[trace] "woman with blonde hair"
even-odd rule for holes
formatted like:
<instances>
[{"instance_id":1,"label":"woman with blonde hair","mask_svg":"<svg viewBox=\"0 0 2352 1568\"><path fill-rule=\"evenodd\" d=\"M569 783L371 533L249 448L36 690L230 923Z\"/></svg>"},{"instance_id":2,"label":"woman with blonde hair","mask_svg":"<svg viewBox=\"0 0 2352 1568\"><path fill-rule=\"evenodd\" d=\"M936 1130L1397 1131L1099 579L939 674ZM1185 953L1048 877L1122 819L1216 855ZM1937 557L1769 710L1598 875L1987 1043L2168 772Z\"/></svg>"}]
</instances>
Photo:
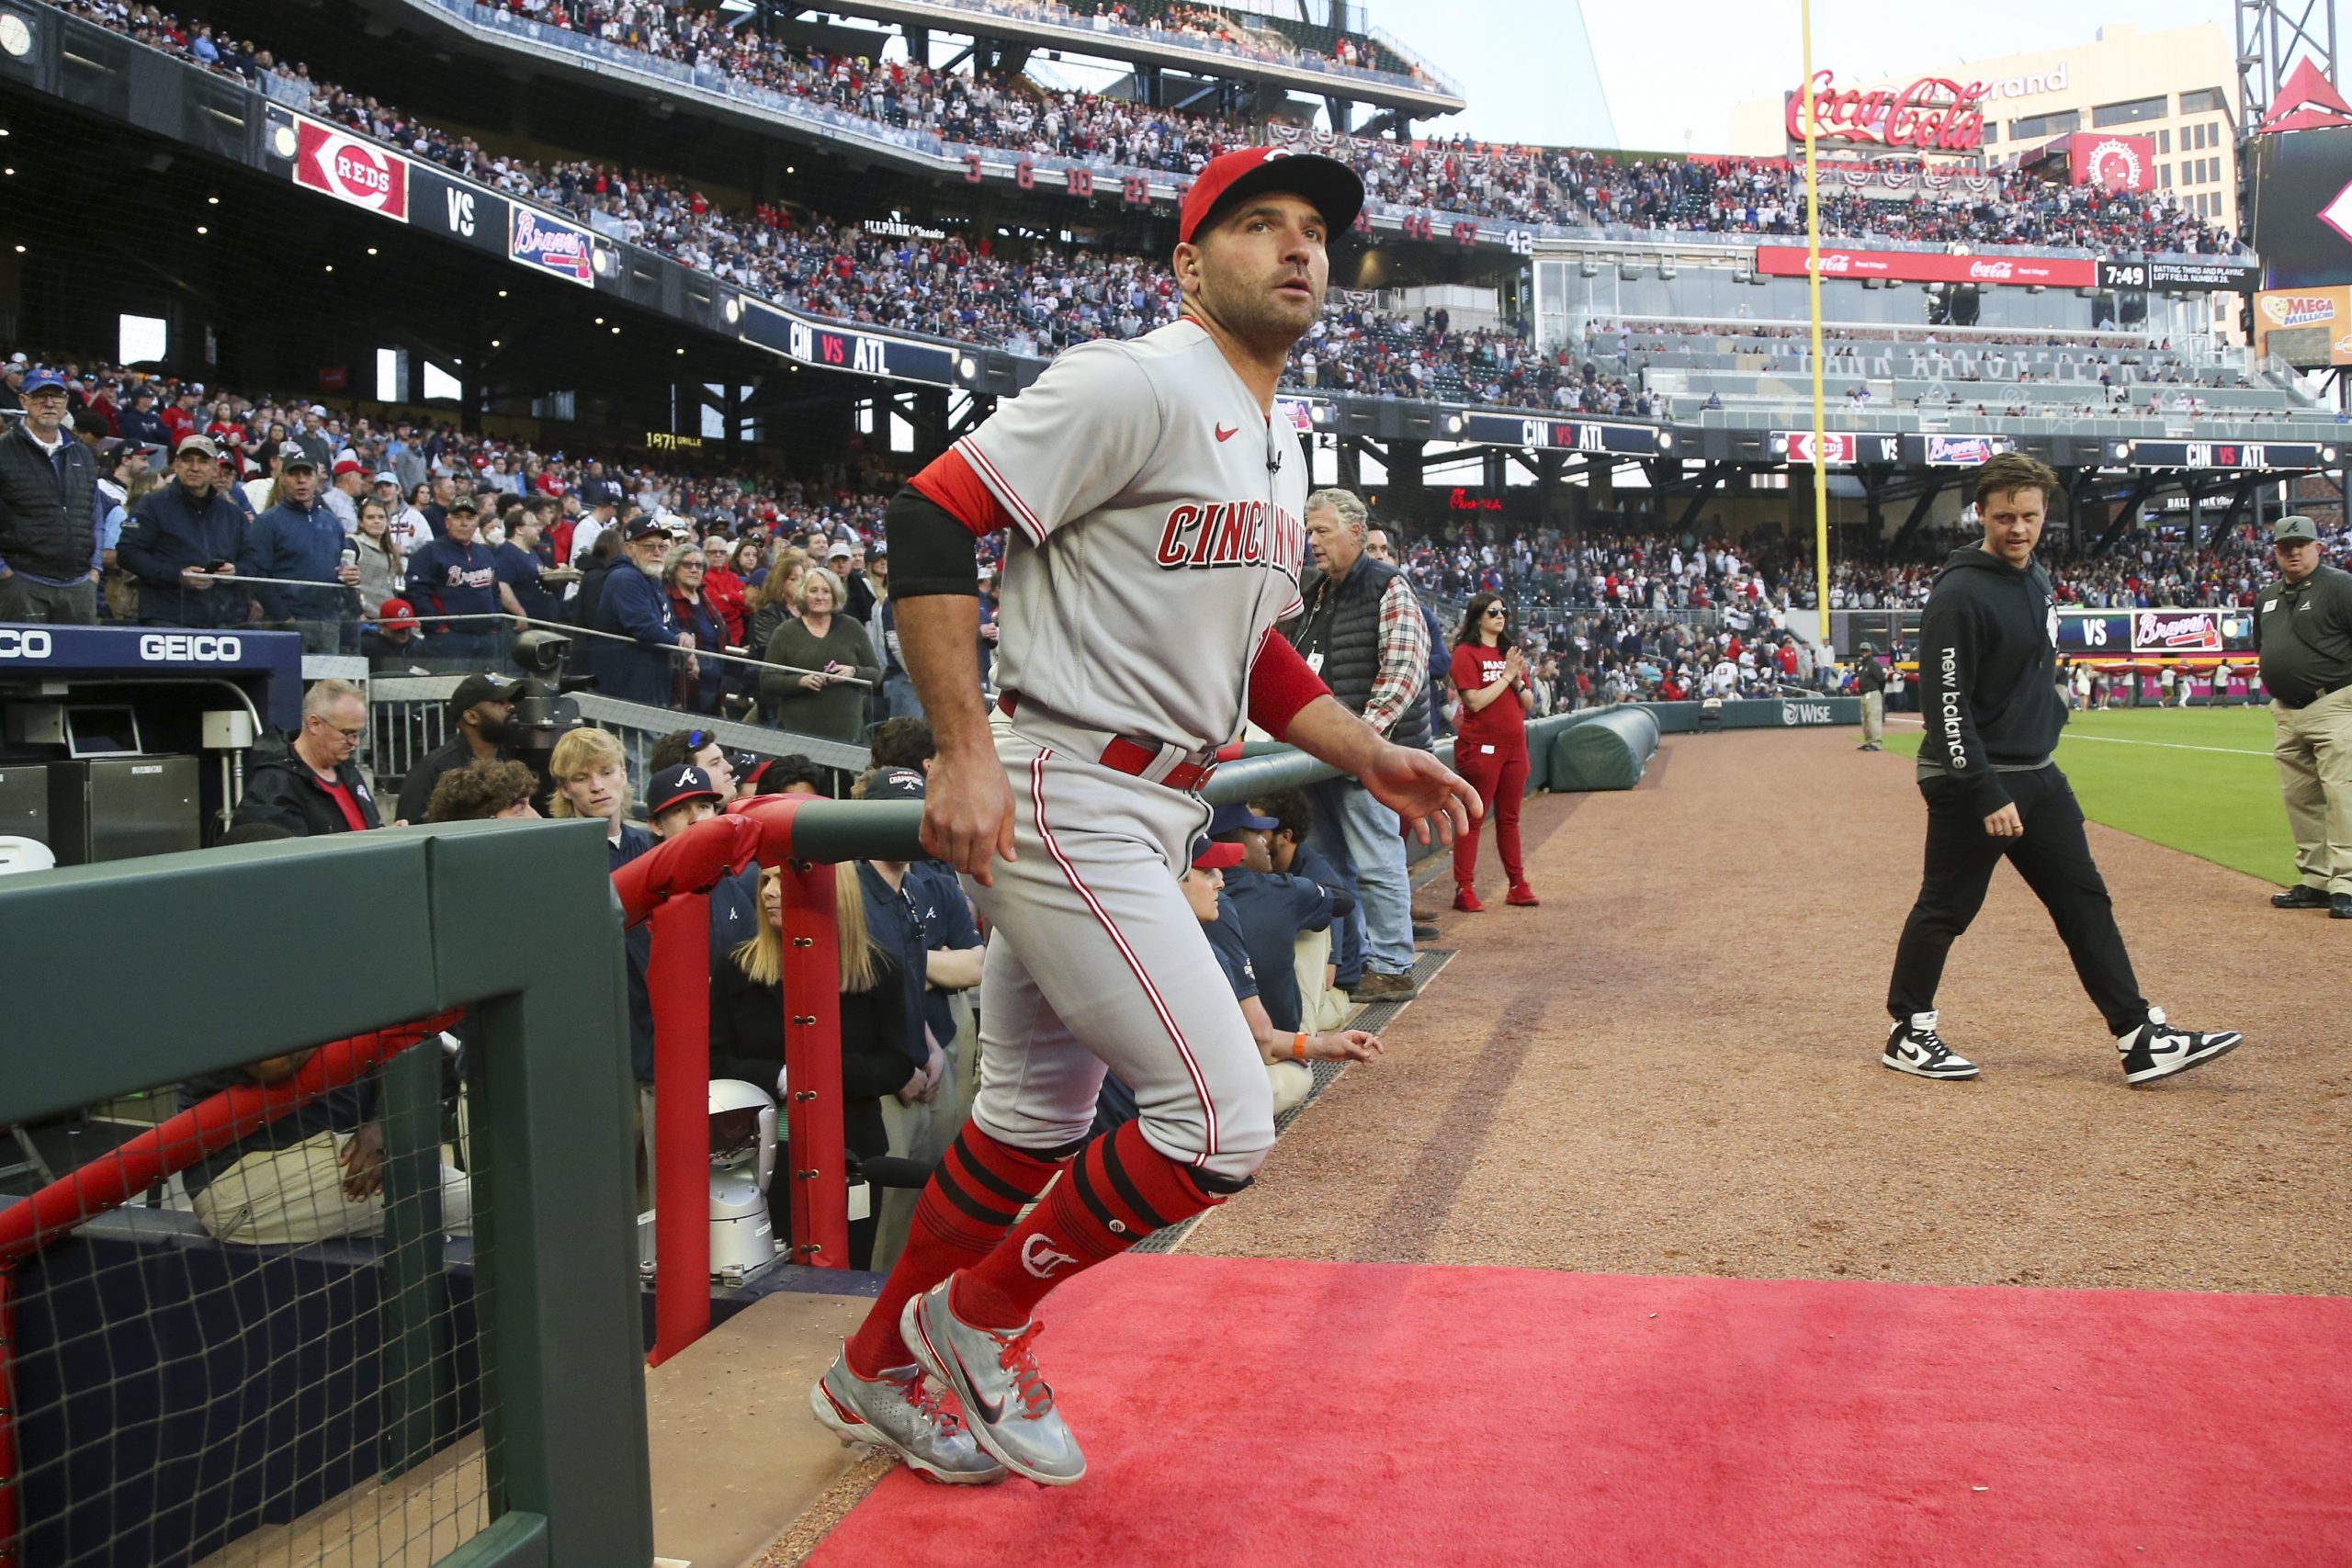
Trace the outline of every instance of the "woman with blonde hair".
<instances>
[{"instance_id":1,"label":"woman with blonde hair","mask_svg":"<svg viewBox=\"0 0 2352 1568\"><path fill-rule=\"evenodd\" d=\"M780 624L763 651L767 663L786 667L763 671L759 684L763 705L774 710L777 726L794 732L855 743L864 733L868 694L881 673L866 626L843 613L845 594L840 579L824 567L810 567L800 581L798 592L799 618Z\"/></svg>"},{"instance_id":2,"label":"woman with blonde hair","mask_svg":"<svg viewBox=\"0 0 2352 1568\"><path fill-rule=\"evenodd\" d=\"M854 861L835 865L843 1127L846 1149L863 1160L889 1152L881 1103L888 1095L919 1095L927 1087L922 1068L910 1076L901 1041L907 1031L899 961L871 939ZM773 867L763 870L759 886L761 916L752 937L734 948L712 974L710 1077L745 1081L783 1097L785 1090L784 1016L781 980L781 873ZM864 1269L870 1265L876 1222L871 1217L851 1223L851 1267Z\"/></svg>"},{"instance_id":3,"label":"woman with blonde hair","mask_svg":"<svg viewBox=\"0 0 2352 1568\"><path fill-rule=\"evenodd\" d=\"M747 596L747 649L765 649L778 626L797 615L797 598L800 581L810 564L805 553L796 547L782 550L763 581Z\"/></svg>"}]
</instances>

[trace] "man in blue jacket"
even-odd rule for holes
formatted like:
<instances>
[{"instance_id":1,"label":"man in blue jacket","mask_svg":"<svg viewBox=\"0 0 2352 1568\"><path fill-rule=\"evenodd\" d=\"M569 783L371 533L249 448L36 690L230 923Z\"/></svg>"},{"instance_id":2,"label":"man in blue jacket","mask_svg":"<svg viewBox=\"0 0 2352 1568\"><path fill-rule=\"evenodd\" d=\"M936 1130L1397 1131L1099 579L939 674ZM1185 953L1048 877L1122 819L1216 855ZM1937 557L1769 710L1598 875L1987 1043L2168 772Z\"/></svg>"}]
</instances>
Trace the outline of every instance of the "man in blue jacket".
<instances>
[{"instance_id":1,"label":"man in blue jacket","mask_svg":"<svg viewBox=\"0 0 2352 1568\"><path fill-rule=\"evenodd\" d=\"M280 502L262 513L248 531L237 561L237 572L250 579L281 580L278 583L256 581L254 591L263 619L296 624L307 652L333 653L356 649L356 597L352 591L360 578L356 556L345 554L346 535L334 513L319 501L316 464L304 448L290 444L280 450ZM319 585L299 588L280 585L287 579Z\"/></svg>"},{"instance_id":2,"label":"man in blue jacket","mask_svg":"<svg viewBox=\"0 0 2352 1568\"><path fill-rule=\"evenodd\" d=\"M496 558L478 536L479 518L473 500L459 495L448 505L441 535L418 547L408 558L407 598L424 621L428 636L424 653L430 659L473 671L502 663L499 622L489 619L435 619L449 616L496 616L502 612Z\"/></svg>"},{"instance_id":3,"label":"man in blue jacket","mask_svg":"<svg viewBox=\"0 0 2352 1568\"><path fill-rule=\"evenodd\" d=\"M46 369L33 371L23 382L24 417L0 437L0 621L95 624L102 553L101 531L105 514L97 487L97 464L90 450L65 428L68 391L62 377Z\"/></svg>"},{"instance_id":4,"label":"man in blue jacket","mask_svg":"<svg viewBox=\"0 0 2352 1568\"><path fill-rule=\"evenodd\" d=\"M220 490L216 447L209 438L199 434L184 437L172 465L172 481L149 491L128 510L117 547L117 561L139 581L141 624L163 626L207 628L242 626L248 619L249 592L232 582L215 582L208 573L233 573L247 525L242 511Z\"/></svg>"},{"instance_id":5,"label":"man in blue jacket","mask_svg":"<svg viewBox=\"0 0 2352 1568\"><path fill-rule=\"evenodd\" d=\"M657 575L669 537L666 530L648 516L630 523L625 536L628 560L612 568L598 603L594 630L628 637L633 644L598 637L594 654L602 694L658 706L672 705L675 649L688 650L687 669L694 672L692 635L682 632Z\"/></svg>"}]
</instances>

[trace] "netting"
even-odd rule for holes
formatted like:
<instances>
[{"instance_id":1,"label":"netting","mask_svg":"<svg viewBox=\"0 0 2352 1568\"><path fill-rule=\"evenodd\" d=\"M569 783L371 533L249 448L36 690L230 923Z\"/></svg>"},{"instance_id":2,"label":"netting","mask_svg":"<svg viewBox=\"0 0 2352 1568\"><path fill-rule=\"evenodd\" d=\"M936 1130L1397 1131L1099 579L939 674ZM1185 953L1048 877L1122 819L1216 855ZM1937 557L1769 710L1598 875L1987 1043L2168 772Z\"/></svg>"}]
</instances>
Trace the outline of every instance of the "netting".
<instances>
[{"instance_id":1,"label":"netting","mask_svg":"<svg viewBox=\"0 0 2352 1568\"><path fill-rule=\"evenodd\" d=\"M121 1565L434 1562L482 1529L492 1519L497 1412L484 1404L489 1258L476 1235L489 1196L471 1146L464 1021L454 1017L362 1035L96 1104L14 1132L0 1203L0 1299L6 1305L7 1478L17 1562L35 1568Z\"/></svg>"}]
</instances>

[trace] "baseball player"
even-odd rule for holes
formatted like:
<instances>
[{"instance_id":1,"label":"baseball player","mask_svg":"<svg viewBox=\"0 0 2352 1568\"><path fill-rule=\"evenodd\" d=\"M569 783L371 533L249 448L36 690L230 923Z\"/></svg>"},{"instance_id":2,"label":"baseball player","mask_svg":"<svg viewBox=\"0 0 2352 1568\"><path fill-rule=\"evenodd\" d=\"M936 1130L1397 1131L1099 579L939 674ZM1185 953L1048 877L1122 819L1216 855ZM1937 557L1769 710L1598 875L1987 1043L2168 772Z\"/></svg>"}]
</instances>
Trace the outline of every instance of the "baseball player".
<instances>
[{"instance_id":1,"label":"baseball player","mask_svg":"<svg viewBox=\"0 0 2352 1568\"><path fill-rule=\"evenodd\" d=\"M1182 317L1138 340L1080 344L899 491L886 518L903 659L936 734L922 831L926 849L962 873L992 929L984 965L980 1082L972 1115L922 1194L906 1248L870 1314L810 1393L815 1416L844 1440L887 1449L942 1482L989 1483L1010 1471L1046 1485L1076 1483L1086 1462L1036 1365L1035 1306L1053 1286L1246 1187L1274 1136L1267 1073L1179 881L1211 813L1195 792L1247 720L1355 776L1400 816L1449 840L1480 809L1474 791L1427 753L1391 745L1342 707L1272 626L1299 610L1307 468L1294 430L1271 412L1288 349L1318 317L1329 279L1328 244L1359 212L1362 184L1339 162L1259 147L1212 160L1185 196L1173 262ZM980 697L975 538L1001 528L1011 533L1002 575L994 709ZM1139 1119L1088 1140L1106 1066L1135 1092Z\"/></svg>"},{"instance_id":2,"label":"baseball player","mask_svg":"<svg viewBox=\"0 0 2352 1568\"><path fill-rule=\"evenodd\" d=\"M1975 918L1999 860L2007 857L2049 911L2081 980L2115 1037L2127 1085L2145 1085L2211 1060L2241 1043L2238 1032L2199 1032L2177 1028L2141 995L2104 883L2087 847L2083 813L2052 755L2067 718L2053 685L2058 623L2049 576L2032 558L2058 479L2048 467L2024 454L2002 454L1979 468L1973 486L1984 541L1955 550L1937 580L1923 614L1919 659L1926 733L1917 759L1917 783L1928 808L1923 883L1897 948L1886 1006L1894 1021L1881 1062L1890 1069L1928 1078L1973 1079L1979 1068L1940 1041L1934 998L1951 945Z\"/></svg>"}]
</instances>

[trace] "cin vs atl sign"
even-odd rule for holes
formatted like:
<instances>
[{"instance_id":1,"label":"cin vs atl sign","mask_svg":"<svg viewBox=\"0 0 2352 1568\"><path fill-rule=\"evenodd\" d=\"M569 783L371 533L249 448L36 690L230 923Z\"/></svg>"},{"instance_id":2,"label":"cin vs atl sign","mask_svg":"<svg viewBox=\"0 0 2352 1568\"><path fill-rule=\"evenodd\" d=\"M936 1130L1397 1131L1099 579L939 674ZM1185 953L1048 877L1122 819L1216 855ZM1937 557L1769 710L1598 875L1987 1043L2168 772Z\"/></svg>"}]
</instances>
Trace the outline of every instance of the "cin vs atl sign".
<instances>
[{"instance_id":1,"label":"cin vs atl sign","mask_svg":"<svg viewBox=\"0 0 2352 1568\"><path fill-rule=\"evenodd\" d=\"M1921 77L1900 91L1835 89L1833 71L1823 69L1813 77L1815 139L1870 142L1887 147L1941 152L1978 150L1983 142L1983 103L1989 90L1984 83L1963 85L1944 77ZM1786 132L1792 141L1803 141L1804 94L1800 90L1788 95L1785 111Z\"/></svg>"}]
</instances>

